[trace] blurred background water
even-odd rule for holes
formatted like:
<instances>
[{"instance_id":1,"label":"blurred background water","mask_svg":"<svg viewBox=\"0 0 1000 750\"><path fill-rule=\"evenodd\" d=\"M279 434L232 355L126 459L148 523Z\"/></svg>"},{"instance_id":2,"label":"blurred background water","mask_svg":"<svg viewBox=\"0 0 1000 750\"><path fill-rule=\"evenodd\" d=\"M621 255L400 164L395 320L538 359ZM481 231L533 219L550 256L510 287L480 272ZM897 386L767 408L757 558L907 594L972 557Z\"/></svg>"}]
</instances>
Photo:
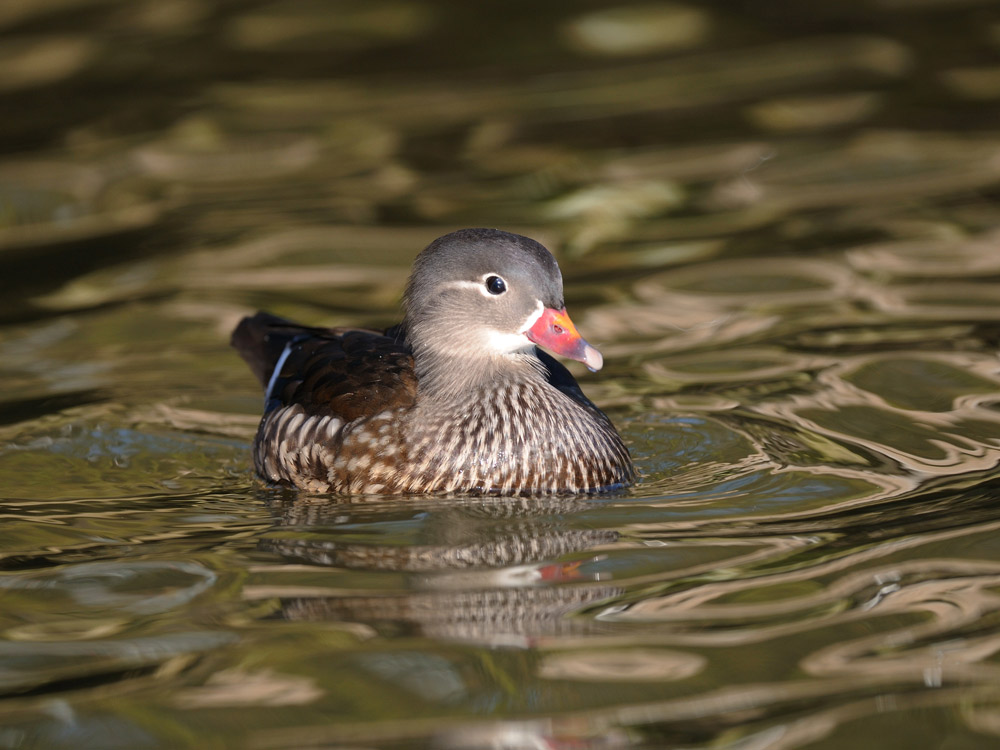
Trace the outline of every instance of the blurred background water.
<instances>
[{"instance_id":1,"label":"blurred background water","mask_svg":"<svg viewBox=\"0 0 1000 750\"><path fill-rule=\"evenodd\" d=\"M0 11L0 748L776 748L995 747L1000 740L1000 49L1000 4L983 0L843 0L839 3L378 0L8 0ZM259 307L315 324L392 324L411 259L432 238L461 226L497 226L543 240L561 259L572 317L608 363L597 376L575 369L586 391L617 421L637 460L642 481L621 495L575 498L344 499L267 490L253 480L248 451L261 406L258 386L226 341L238 317Z\"/></svg>"}]
</instances>

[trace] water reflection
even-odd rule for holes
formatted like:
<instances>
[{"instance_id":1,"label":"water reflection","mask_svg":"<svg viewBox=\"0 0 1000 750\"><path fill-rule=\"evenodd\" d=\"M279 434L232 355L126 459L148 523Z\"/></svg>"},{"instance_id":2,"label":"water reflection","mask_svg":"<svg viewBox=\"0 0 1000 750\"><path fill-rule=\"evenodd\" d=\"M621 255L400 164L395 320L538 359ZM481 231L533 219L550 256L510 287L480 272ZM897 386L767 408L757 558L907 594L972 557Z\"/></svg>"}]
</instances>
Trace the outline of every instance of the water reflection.
<instances>
[{"instance_id":1,"label":"water reflection","mask_svg":"<svg viewBox=\"0 0 1000 750\"><path fill-rule=\"evenodd\" d=\"M710 568L679 562L650 576L630 576L621 560L602 569L617 586L586 582L596 599L577 598L574 609L581 628L541 629L537 620L515 622L518 631L536 634L525 657L498 652L493 668L540 697L543 705L556 705L562 686L573 685L576 705L594 703L585 711L562 712L551 721L460 724L442 731L417 718L376 730L365 723L339 724L336 731L319 725L265 734L264 747L280 747L345 737L380 742L417 736L436 746L487 746L503 737L537 737L556 742L619 743L634 730L646 737L714 737L720 723L747 737L784 737L791 747L836 731L839 726L886 709L875 697L890 691L895 711L950 703L969 685L984 685L980 695L990 698L996 674L990 663L1000 641L983 627L997 608L998 565L974 558L992 548L997 520L954 526L954 493L946 493L936 526L925 526L919 535L904 537L884 527L885 516L871 514L871 534L858 519L825 537L767 536L768 519L748 533L760 551ZM492 646L529 645L500 638L529 602L536 607L566 584L559 582L540 592L531 581L513 597L479 592L484 580L469 576L462 582L474 590L433 594L426 590L359 597L347 593L295 601L291 616L300 616L299 603L310 602L306 617L369 623L368 638L386 637L393 627L420 625L419 636L462 641L492 633ZM395 651L387 662L385 650L371 651L354 667L420 694L425 703L455 706L482 693L483 686L467 673L467 661L437 647L437 656ZM790 683L760 681L761 664L754 660L735 662L729 656L741 649L767 650L777 642L802 673ZM687 531L665 523L659 533L648 527L622 528L623 537L684 545ZM461 628L453 622L471 604L492 616ZM783 717L803 701L827 706L789 724ZM414 672L439 675L439 690L427 691L409 683ZM620 685L618 699L609 707L589 686ZM609 547L609 556L640 554L637 544L618 541ZM937 550L954 552L956 543L969 562L940 557ZM814 640L817 632L837 632L834 644ZM676 695L667 685L679 680L689 688ZM934 498L913 496L906 500L927 507ZM898 531L915 529L901 518ZM694 696L688 694L696 685L708 688ZM723 677L728 686L709 688ZM866 544L850 538L865 533Z\"/></svg>"},{"instance_id":2,"label":"water reflection","mask_svg":"<svg viewBox=\"0 0 1000 750\"><path fill-rule=\"evenodd\" d=\"M577 499L530 501L501 498L492 503L457 501L435 506L433 512L406 503L395 512L385 509L359 511L343 502L301 498L271 505L280 516L280 526L261 540L261 549L278 554L285 560L348 570L406 574L393 579L403 591L383 591L373 578L371 588L333 594L327 587L315 587L307 599L302 586L280 584L281 574L273 584L259 583L243 592L250 598L281 597L281 615L292 620L328 620L366 624L381 632L404 626L427 637L478 642L487 645L528 645L542 635L574 632L590 624L569 616L588 605L606 600L621 591L613 587L577 585L605 579L600 550L618 540L618 533L611 529L573 528L561 515L580 510L585 501ZM266 578L267 569L259 569L257 577Z\"/></svg>"}]
</instances>

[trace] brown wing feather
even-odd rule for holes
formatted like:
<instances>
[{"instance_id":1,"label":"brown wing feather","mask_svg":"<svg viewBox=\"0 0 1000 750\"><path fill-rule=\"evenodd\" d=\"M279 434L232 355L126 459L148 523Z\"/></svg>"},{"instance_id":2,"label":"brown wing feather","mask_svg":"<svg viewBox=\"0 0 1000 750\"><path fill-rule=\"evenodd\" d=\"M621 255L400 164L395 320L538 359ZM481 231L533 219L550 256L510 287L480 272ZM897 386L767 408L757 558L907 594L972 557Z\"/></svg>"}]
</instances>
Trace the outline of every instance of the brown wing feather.
<instances>
[{"instance_id":1,"label":"brown wing feather","mask_svg":"<svg viewBox=\"0 0 1000 750\"><path fill-rule=\"evenodd\" d=\"M250 318L245 318L234 331L232 342L265 387L271 382L273 371L287 348L291 347L274 381L266 411L294 404L301 405L308 415L334 416L348 422L372 416L384 410L405 407L414 403L417 385L412 356L407 345L399 337L362 329L325 329L300 326L264 312Z\"/></svg>"}]
</instances>

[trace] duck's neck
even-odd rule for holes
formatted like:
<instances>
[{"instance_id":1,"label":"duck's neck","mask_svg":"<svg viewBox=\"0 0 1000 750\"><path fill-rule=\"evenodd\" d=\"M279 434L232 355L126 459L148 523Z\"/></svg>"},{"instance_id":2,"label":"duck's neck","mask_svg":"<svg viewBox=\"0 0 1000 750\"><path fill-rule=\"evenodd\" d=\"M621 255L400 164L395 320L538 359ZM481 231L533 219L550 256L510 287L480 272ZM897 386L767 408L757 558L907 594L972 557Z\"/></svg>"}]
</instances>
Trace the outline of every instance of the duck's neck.
<instances>
[{"instance_id":1,"label":"duck's neck","mask_svg":"<svg viewBox=\"0 0 1000 750\"><path fill-rule=\"evenodd\" d=\"M543 388L546 383L541 363L533 352L521 352L510 354L494 354L478 353L474 356L454 357L416 350L415 355L415 367L418 380L418 391L424 401L442 404L459 404L472 399L482 399L513 384L536 385Z\"/></svg>"},{"instance_id":2,"label":"duck's neck","mask_svg":"<svg viewBox=\"0 0 1000 750\"><path fill-rule=\"evenodd\" d=\"M515 381L534 381L541 385L545 382L544 370L533 346L525 339L525 349L517 351L498 351L482 328L452 327L446 329L422 318L407 318L401 327L412 350L421 401L454 404L466 400L471 396L496 389Z\"/></svg>"}]
</instances>

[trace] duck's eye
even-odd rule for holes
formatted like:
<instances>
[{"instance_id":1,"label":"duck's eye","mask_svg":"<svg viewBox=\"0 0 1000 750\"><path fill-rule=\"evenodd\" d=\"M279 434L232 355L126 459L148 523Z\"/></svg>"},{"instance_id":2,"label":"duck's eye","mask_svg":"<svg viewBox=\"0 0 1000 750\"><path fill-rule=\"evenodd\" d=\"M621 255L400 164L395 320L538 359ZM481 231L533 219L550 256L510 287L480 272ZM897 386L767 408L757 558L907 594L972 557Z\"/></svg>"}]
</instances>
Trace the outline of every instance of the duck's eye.
<instances>
[{"instance_id":1,"label":"duck's eye","mask_svg":"<svg viewBox=\"0 0 1000 750\"><path fill-rule=\"evenodd\" d=\"M486 288L489 293L495 295L499 295L505 292L507 287L503 279L494 275L490 275L485 281Z\"/></svg>"}]
</instances>

